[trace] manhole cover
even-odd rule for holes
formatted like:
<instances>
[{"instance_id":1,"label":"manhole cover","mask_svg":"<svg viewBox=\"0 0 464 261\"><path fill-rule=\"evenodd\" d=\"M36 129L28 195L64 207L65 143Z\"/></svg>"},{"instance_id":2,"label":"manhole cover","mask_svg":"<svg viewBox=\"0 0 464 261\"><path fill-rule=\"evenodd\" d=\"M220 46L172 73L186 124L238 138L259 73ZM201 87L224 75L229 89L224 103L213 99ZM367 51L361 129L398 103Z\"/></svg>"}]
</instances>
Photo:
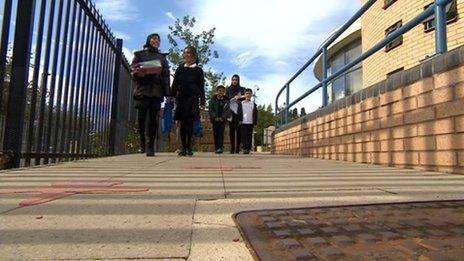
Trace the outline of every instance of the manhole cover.
<instances>
[{"instance_id":1,"label":"manhole cover","mask_svg":"<svg viewBox=\"0 0 464 261\"><path fill-rule=\"evenodd\" d=\"M464 200L456 201L420 202L326 207L249 211L238 213L234 217L247 244L256 259L261 260L463 260L464 254Z\"/></svg>"}]
</instances>

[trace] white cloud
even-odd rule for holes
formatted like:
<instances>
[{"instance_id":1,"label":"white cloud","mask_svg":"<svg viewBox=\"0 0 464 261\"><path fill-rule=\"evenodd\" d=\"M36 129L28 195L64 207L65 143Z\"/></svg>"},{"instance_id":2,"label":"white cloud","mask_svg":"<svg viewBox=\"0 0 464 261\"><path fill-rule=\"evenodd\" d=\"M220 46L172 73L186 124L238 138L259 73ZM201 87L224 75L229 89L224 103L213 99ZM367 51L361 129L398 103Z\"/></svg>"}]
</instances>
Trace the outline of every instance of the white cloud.
<instances>
[{"instance_id":1,"label":"white cloud","mask_svg":"<svg viewBox=\"0 0 464 261\"><path fill-rule=\"evenodd\" d=\"M258 78L250 78L245 74L240 74L240 81L244 87L254 89L260 88L256 92L257 100L257 104L266 105L271 104L274 111L275 109L275 99L278 92L289 79L289 74L281 73L272 73L268 74L265 74ZM303 75L301 79L296 80L289 85L291 85L290 92L290 101L293 101L306 91L315 86L314 79L313 81L309 75ZM307 113L314 111L321 106L322 100L320 91L316 91L316 92L308 96L291 108L298 108L305 107ZM284 89L278 101L279 106L283 106L286 99L286 93Z\"/></svg>"},{"instance_id":2,"label":"white cloud","mask_svg":"<svg viewBox=\"0 0 464 261\"><path fill-rule=\"evenodd\" d=\"M256 57L257 59L257 55L255 53L254 55L252 51L247 51L238 55L232 62L238 66L239 68L243 68L248 66Z\"/></svg>"},{"instance_id":3,"label":"white cloud","mask_svg":"<svg viewBox=\"0 0 464 261\"><path fill-rule=\"evenodd\" d=\"M274 58L297 53L309 45L321 42L320 28L325 26L321 21L325 18L333 17L334 13L347 11L341 7L340 0L327 0L318 2L303 0L257 0L253 1L245 0L228 1L224 0L203 0L195 2L194 12L201 30L216 27L216 36L217 42L232 50L241 50L245 48L253 48L253 53L257 56L262 56ZM349 0L344 6L356 3L356 9L359 5L358 0Z\"/></svg>"},{"instance_id":4,"label":"white cloud","mask_svg":"<svg viewBox=\"0 0 464 261\"><path fill-rule=\"evenodd\" d=\"M131 51L128 48L124 47L123 48L123 53L127 60L130 62L132 61L134 54L133 54L135 50Z\"/></svg>"},{"instance_id":5,"label":"white cloud","mask_svg":"<svg viewBox=\"0 0 464 261\"><path fill-rule=\"evenodd\" d=\"M118 38L122 39L126 41L131 39L131 36L123 32L119 31L113 31L113 35L117 38Z\"/></svg>"},{"instance_id":6,"label":"white cloud","mask_svg":"<svg viewBox=\"0 0 464 261\"><path fill-rule=\"evenodd\" d=\"M172 12L167 12L165 13L166 15L167 16L171 19L174 20L176 20L176 19L173 14Z\"/></svg>"},{"instance_id":7,"label":"white cloud","mask_svg":"<svg viewBox=\"0 0 464 261\"><path fill-rule=\"evenodd\" d=\"M215 27L215 42L221 49L225 49L233 57L230 63L240 71L241 81L247 87L259 86L258 99L258 104L274 104L275 96L280 89L300 67L315 53L316 49L330 34L337 27L343 24L360 6L359 0L326 0L322 1L290 0L237 0L233 1L221 0L197 0L194 5L189 7L189 12L197 18L197 30L201 31ZM313 74L310 66L292 85L291 94L292 100L312 87L314 81L307 77ZM312 95L296 105L300 107L305 106L308 112L319 106L320 100L316 95ZM282 95L278 103L283 104L286 95ZM250 77L249 72L258 77ZM258 68L266 68L265 72Z\"/></svg>"},{"instance_id":8,"label":"white cloud","mask_svg":"<svg viewBox=\"0 0 464 261\"><path fill-rule=\"evenodd\" d=\"M134 5L130 1L124 0L96 0L96 5L100 12L103 16L105 20L114 21L127 21L136 20L139 14Z\"/></svg>"},{"instance_id":9,"label":"white cloud","mask_svg":"<svg viewBox=\"0 0 464 261\"><path fill-rule=\"evenodd\" d=\"M274 74L263 75L263 77L255 79L250 78L243 74L240 74L240 81L245 87L253 89L256 88L260 89L255 93L257 97L257 103L260 104L267 104L265 105L272 104L273 109L275 106L275 96L282 86L282 83L288 80L284 75Z\"/></svg>"}]
</instances>

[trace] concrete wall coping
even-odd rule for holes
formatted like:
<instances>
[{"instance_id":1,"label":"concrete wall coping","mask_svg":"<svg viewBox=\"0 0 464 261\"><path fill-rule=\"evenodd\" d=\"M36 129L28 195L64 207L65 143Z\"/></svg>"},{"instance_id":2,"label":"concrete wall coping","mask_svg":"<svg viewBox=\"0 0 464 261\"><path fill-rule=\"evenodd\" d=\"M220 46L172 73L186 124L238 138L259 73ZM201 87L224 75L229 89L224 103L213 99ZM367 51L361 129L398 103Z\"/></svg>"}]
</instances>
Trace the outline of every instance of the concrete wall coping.
<instances>
[{"instance_id":1,"label":"concrete wall coping","mask_svg":"<svg viewBox=\"0 0 464 261\"><path fill-rule=\"evenodd\" d=\"M388 92L410 85L422 79L430 77L436 74L451 70L460 66L464 65L464 45L440 55L437 55L429 58L418 65L409 69L400 71L389 76L387 79L370 86L348 96L333 102L327 106L317 110L276 129L275 134L292 128L323 116L330 114L339 110L361 102L366 99L379 96L384 93Z\"/></svg>"}]
</instances>

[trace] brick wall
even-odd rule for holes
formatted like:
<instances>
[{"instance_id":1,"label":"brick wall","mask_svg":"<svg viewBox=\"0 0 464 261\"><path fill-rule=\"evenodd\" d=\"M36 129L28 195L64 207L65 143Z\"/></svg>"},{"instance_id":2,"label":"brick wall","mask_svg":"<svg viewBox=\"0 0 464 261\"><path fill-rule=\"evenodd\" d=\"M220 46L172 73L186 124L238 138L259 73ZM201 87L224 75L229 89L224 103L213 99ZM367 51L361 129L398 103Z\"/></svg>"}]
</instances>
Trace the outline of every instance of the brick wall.
<instances>
[{"instance_id":1,"label":"brick wall","mask_svg":"<svg viewBox=\"0 0 464 261\"><path fill-rule=\"evenodd\" d=\"M298 155L318 158L378 164L392 166L458 173L464 173L464 46L463 46L408 70L397 73L387 79L347 97L278 129L274 134L273 153Z\"/></svg>"},{"instance_id":2,"label":"brick wall","mask_svg":"<svg viewBox=\"0 0 464 261\"><path fill-rule=\"evenodd\" d=\"M203 137L193 137L193 146L195 151L214 152L214 137L212 128L212 124L209 119L209 111L200 111L200 119L203 130ZM160 149L164 151L172 152L180 148L181 144L180 137L177 137L178 133L176 133L176 129L178 126L174 124L173 129L168 135L164 137L163 142L164 146ZM227 122L224 132L224 151L228 152L230 148L229 127Z\"/></svg>"},{"instance_id":3,"label":"brick wall","mask_svg":"<svg viewBox=\"0 0 464 261\"><path fill-rule=\"evenodd\" d=\"M403 44L387 52L383 50L378 52L363 62L363 86L369 86L382 80L386 80L386 74L399 68L409 69L419 64L419 61L427 55L431 55L435 53L435 31L424 32L424 26L420 24L405 34L403 36ZM433 0L398 0L384 10L384 1L377 1L365 14L362 18L362 50L364 52L385 37L385 30L398 21L402 20L404 24L424 10L424 6L433 2ZM447 28L448 44L448 49L450 50L464 44L464 4L464 0L457 0L458 17L456 21L449 24ZM360 1L365 4L366 0Z\"/></svg>"}]
</instances>

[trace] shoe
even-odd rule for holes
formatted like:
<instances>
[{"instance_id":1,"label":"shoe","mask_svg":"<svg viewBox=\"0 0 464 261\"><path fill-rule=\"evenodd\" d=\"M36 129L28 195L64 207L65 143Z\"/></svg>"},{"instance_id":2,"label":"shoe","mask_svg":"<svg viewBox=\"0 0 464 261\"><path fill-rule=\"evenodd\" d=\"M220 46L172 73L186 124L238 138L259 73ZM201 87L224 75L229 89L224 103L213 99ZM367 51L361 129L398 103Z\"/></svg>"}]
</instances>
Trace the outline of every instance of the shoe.
<instances>
[{"instance_id":1,"label":"shoe","mask_svg":"<svg viewBox=\"0 0 464 261\"><path fill-rule=\"evenodd\" d=\"M145 153L145 148L143 147L144 148L140 148L138 151L138 153Z\"/></svg>"},{"instance_id":2,"label":"shoe","mask_svg":"<svg viewBox=\"0 0 464 261\"><path fill-rule=\"evenodd\" d=\"M191 151L190 149L186 151L187 156L193 156L193 154L194 154L192 150Z\"/></svg>"},{"instance_id":3,"label":"shoe","mask_svg":"<svg viewBox=\"0 0 464 261\"><path fill-rule=\"evenodd\" d=\"M220 149L218 149L214 151L216 152L214 153L218 154L222 154L222 150Z\"/></svg>"},{"instance_id":4,"label":"shoe","mask_svg":"<svg viewBox=\"0 0 464 261\"><path fill-rule=\"evenodd\" d=\"M235 153L232 149L230 152L230 154L234 154Z\"/></svg>"},{"instance_id":5,"label":"shoe","mask_svg":"<svg viewBox=\"0 0 464 261\"><path fill-rule=\"evenodd\" d=\"M146 154L147 157L151 157L155 156L155 153L153 148L148 148Z\"/></svg>"},{"instance_id":6,"label":"shoe","mask_svg":"<svg viewBox=\"0 0 464 261\"><path fill-rule=\"evenodd\" d=\"M186 151L185 150L181 150L178 154L178 156L186 156Z\"/></svg>"},{"instance_id":7,"label":"shoe","mask_svg":"<svg viewBox=\"0 0 464 261\"><path fill-rule=\"evenodd\" d=\"M221 154L223 153L223 149L220 149L218 150L220 155Z\"/></svg>"}]
</instances>

